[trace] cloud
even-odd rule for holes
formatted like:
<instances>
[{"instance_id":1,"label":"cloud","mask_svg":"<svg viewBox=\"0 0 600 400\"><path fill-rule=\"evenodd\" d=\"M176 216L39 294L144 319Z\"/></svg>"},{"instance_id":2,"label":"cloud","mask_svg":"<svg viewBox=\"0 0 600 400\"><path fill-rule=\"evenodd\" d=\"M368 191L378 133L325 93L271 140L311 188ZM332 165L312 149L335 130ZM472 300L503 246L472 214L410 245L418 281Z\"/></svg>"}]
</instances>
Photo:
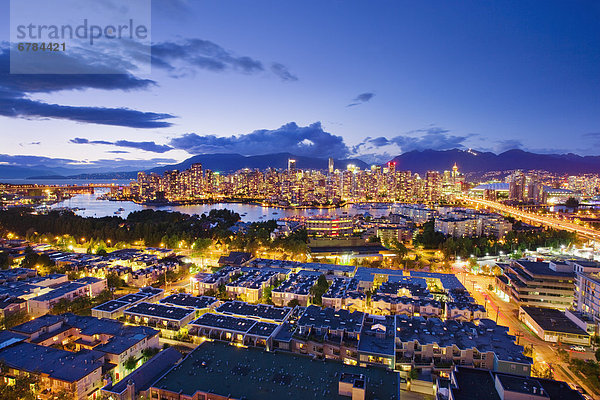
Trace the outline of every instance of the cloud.
<instances>
[{"instance_id":1,"label":"cloud","mask_svg":"<svg viewBox=\"0 0 600 400\"><path fill-rule=\"evenodd\" d=\"M382 163L399 154L415 150L424 150L428 149L439 150L445 150L457 148L466 148L465 143L469 138L477 136L473 134L461 135L452 134L449 130L433 126L429 127L410 131L405 134L391 137L380 136L378 137L367 137L361 142L351 147L351 155L358 157L368 162L375 162Z\"/></svg>"},{"instance_id":2,"label":"cloud","mask_svg":"<svg viewBox=\"0 0 600 400\"><path fill-rule=\"evenodd\" d=\"M582 136L585 140L589 142L590 141L594 143L596 145L600 145L600 132L590 132L582 135Z\"/></svg>"},{"instance_id":3,"label":"cloud","mask_svg":"<svg viewBox=\"0 0 600 400\"><path fill-rule=\"evenodd\" d=\"M263 64L259 61L247 56L237 56L218 45L210 41L199 39L186 39L179 42L164 42L152 45L152 58L153 66L161 67L171 70L175 69L172 63L179 61L183 61L188 64L199 68L214 71L224 71L228 69L235 69L247 73L259 72L264 70Z\"/></svg>"},{"instance_id":4,"label":"cloud","mask_svg":"<svg viewBox=\"0 0 600 400\"><path fill-rule=\"evenodd\" d=\"M116 154L128 154L131 152L120 150L109 150L111 151L107 151L107 153Z\"/></svg>"},{"instance_id":5,"label":"cloud","mask_svg":"<svg viewBox=\"0 0 600 400\"><path fill-rule=\"evenodd\" d=\"M413 131L406 135L400 135L390 138L390 142L397 145L404 152L429 149L438 150L445 150L457 148L464 148L464 142L474 135L452 135L449 130L436 127L432 127L430 128L417 130Z\"/></svg>"},{"instance_id":6,"label":"cloud","mask_svg":"<svg viewBox=\"0 0 600 400\"><path fill-rule=\"evenodd\" d=\"M281 79L281 80L286 81L296 81L298 80L297 76L293 75L288 69L287 67L282 64L278 63L272 63L271 66L271 71Z\"/></svg>"},{"instance_id":7,"label":"cloud","mask_svg":"<svg viewBox=\"0 0 600 400\"><path fill-rule=\"evenodd\" d=\"M99 140L90 141L89 139L76 137L78 138L71 139L69 143L78 144L107 145L111 145L119 147L133 148L142 150L150 152L160 153L164 153L169 151L173 149L173 148L167 145L160 145L150 141L142 142L136 142L125 140L118 140L114 142Z\"/></svg>"},{"instance_id":8,"label":"cloud","mask_svg":"<svg viewBox=\"0 0 600 400\"><path fill-rule=\"evenodd\" d=\"M218 137L214 135L199 135L195 133L189 133L172 139L169 145L176 149L181 149L193 154L228 153L238 153L244 155L255 155L286 152L303 156L344 158L349 155L350 151L341 136L337 136L323 130L320 122L316 122L308 126L300 127L294 121L273 130L257 130L253 132L236 136L224 137Z\"/></svg>"},{"instance_id":9,"label":"cloud","mask_svg":"<svg viewBox=\"0 0 600 400\"><path fill-rule=\"evenodd\" d=\"M177 42L160 42L152 45L152 66L167 70L175 77L185 75L185 71L194 68L215 72L234 71L250 74L263 73L265 69L263 62L248 56L240 56L211 41L196 38L181 40ZM275 62L270 65L270 71L284 81L295 81L299 79L290 72L286 66L280 63Z\"/></svg>"},{"instance_id":10,"label":"cloud","mask_svg":"<svg viewBox=\"0 0 600 400\"><path fill-rule=\"evenodd\" d=\"M48 118L68 120L76 122L137 128L157 128L168 127L173 124L164 120L175 118L172 114L163 113L145 112L124 108L73 106L54 104L30 99L28 95L38 93L49 93L66 90L102 89L107 90L131 90L144 89L154 85L154 81L138 78L129 74L94 74L90 75L82 74L67 75L45 74L9 74L9 50L0 48L0 116L15 118L38 119Z\"/></svg>"},{"instance_id":11,"label":"cloud","mask_svg":"<svg viewBox=\"0 0 600 400\"><path fill-rule=\"evenodd\" d=\"M375 95L374 93L370 92L366 92L360 94L353 99L350 104L349 104L345 107L351 107L359 105L370 101Z\"/></svg>"},{"instance_id":12,"label":"cloud","mask_svg":"<svg viewBox=\"0 0 600 400\"><path fill-rule=\"evenodd\" d=\"M516 139L504 139L506 140L501 140L496 142L494 149L497 153L501 153L509 150L516 149L523 149L524 147L521 141Z\"/></svg>"},{"instance_id":13,"label":"cloud","mask_svg":"<svg viewBox=\"0 0 600 400\"><path fill-rule=\"evenodd\" d=\"M104 159L89 161L82 161L65 158L55 158L40 156L16 155L0 154L0 164L8 166L51 169L54 172L61 173L70 173L74 174L90 172L131 171L143 170L156 167L157 165L174 164L178 161L171 158L152 158L140 160L130 160L121 158L111 159Z\"/></svg>"},{"instance_id":14,"label":"cloud","mask_svg":"<svg viewBox=\"0 0 600 400\"><path fill-rule=\"evenodd\" d=\"M25 98L2 98L0 95L0 116L35 119L43 118L62 119L78 122L138 128L159 128L171 126L171 123L164 121L165 119L174 118L174 115L145 112L123 108L86 107L66 106L46 103Z\"/></svg>"}]
</instances>

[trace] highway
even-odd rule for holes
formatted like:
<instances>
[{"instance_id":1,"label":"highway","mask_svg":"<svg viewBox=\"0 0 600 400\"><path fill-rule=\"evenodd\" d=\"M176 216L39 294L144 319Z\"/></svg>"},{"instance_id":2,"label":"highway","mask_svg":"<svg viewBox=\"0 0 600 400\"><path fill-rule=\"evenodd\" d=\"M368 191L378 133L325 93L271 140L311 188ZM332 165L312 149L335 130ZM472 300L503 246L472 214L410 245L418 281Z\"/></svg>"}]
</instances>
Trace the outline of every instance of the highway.
<instances>
[{"instance_id":1,"label":"highway","mask_svg":"<svg viewBox=\"0 0 600 400\"><path fill-rule=\"evenodd\" d=\"M498 212L504 213L526 222L536 223L550 227L577 233L577 234L590 239L600 241L600 231L582 226L572 222L548 216L543 216L522 210L493 201L461 196L460 199L468 203L493 209Z\"/></svg>"}]
</instances>

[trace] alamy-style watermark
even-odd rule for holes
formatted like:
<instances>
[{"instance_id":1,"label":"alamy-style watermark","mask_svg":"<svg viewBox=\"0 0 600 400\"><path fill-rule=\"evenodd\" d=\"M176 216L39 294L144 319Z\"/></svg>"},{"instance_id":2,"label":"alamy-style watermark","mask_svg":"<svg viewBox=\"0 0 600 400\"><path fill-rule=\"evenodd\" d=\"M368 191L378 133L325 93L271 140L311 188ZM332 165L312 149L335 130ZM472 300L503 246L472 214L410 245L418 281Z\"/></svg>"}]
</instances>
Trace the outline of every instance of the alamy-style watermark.
<instances>
[{"instance_id":1,"label":"alamy-style watermark","mask_svg":"<svg viewBox=\"0 0 600 400\"><path fill-rule=\"evenodd\" d=\"M151 65L151 0L11 0L10 21L10 72L16 74L100 74L134 72L138 74L149 74Z\"/></svg>"}]
</instances>

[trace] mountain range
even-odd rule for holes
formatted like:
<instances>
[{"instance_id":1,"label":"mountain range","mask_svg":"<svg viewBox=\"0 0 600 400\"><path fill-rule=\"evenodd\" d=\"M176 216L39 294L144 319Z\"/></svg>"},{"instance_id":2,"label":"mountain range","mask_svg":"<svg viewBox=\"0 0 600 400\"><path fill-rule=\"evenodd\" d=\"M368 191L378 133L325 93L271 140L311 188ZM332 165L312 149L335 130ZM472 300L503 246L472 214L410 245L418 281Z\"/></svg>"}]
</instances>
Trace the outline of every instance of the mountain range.
<instances>
[{"instance_id":1,"label":"mountain range","mask_svg":"<svg viewBox=\"0 0 600 400\"><path fill-rule=\"evenodd\" d=\"M410 151L394 157L391 161L396 163L396 170L408 170L421 174L431 170L441 171L450 169L455 162L463 173L483 173L493 171L503 171L519 169L526 170L544 170L549 172L573 174L586 173L600 173L600 156L582 156L574 154L539 154L517 149L509 150L499 154L469 150L454 149L450 150L430 150ZM245 156L238 154L214 154L196 155L177 164L158 166L147 171L161 174L167 170L185 170L195 163L201 163L204 169L227 173L245 168L255 169L278 168L287 168L288 159L295 159L297 168L326 170L328 166L328 159L293 155L288 152L253 156ZM35 178L106 179L134 179L137 173L130 165L116 166L110 171L101 171L96 168L87 170L80 167L76 169L62 168L48 168L42 164L33 166L11 165L0 165L0 178L9 179ZM333 160L336 169L345 169L350 163L362 169L369 168L368 164L359 159L351 159Z\"/></svg>"}]
</instances>

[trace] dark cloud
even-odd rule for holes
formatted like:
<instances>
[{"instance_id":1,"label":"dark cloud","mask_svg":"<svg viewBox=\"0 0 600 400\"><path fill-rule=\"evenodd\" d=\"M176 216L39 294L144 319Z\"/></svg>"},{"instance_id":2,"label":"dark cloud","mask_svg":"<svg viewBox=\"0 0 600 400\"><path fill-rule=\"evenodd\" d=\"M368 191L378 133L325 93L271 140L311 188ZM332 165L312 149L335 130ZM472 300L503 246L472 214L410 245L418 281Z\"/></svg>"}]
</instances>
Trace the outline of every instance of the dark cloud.
<instances>
[{"instance_id":1,"label":"dark cloud","mask_svg":"<svg viewBox=\"0 0 600 400\"><path fill-rule=\"evenodd\" d=\"M128 154L131 152L120 150L109 150L111 151L107 151L107 153L116 154Z\"/></svg>"},{"instance_id":2,"label":"dark cloud","mask_svg":"<svg viewBox=\"0 0 600 400\"><path fill-rule=\"evenodd\" d=\"M150 141L142 142L136 142L124 140L119 140L114 142L99 140L91 140L84 138L78 138L71 139L70 143L78 144L107 145L111 145L119 147L133 148L142 150L150 152L160 153L164 153L173 149L173 148L167 145L160 145Z\"/></svg>"},{"instance_id":3,"label":"dark cloud","mask_svg":"<svg viewBox=\"0 0 600 400\"><path fill-rule=\"evenodd\" d=\"M33 118L42 118L63 119L78 122L138 128L158 128L171 126L171 124L163 120L175 117L171 115L137 111L125 108L86 107L66 106L46 103L25 98L4 98L0 97L0 115L8 117Z\"/></svg>"},{"instance_id":4,"label":"dark cloud","mask_svg":"<svg viewBox=\"0 0 600 400\"><path fill-rule=\"evenodd\" d=\"M152 45L152 58L153 66L165 68L171 70L175 70L174 62L183 61L193 66L203 69L207 69L213 71L223 71L229 69L235 69L247 73L259 72L264 70L263 64L259 61L247 56L238 56L216 44L210 41L199 39L187 39L176 43L174 42L164 42Z\"/></svg>"},{"instance_id":5,"label":"dark cloud","mask_svg":"<svg viewBox=\"0 0 600 400\"><path fill-rule=\"evenodd\" d=\"M296 81L298 80L297 76L293 75L288 69L285 65L278 63L272 63L271 66L271 71L281 79L285 81Z\"/></svg>"},{"instance_id":6,"label":"dark cloud","mask_svg":"<svg viewBox=\"0 0 600 400\"><path fill-rule=\"evenodd\" d=\"M221 153L238 153L244 155L254 155L287 152L297 155L320 157L326 157L343 158L349 155L349 150L342 137L324 131L319 121L308 126L300 127L293 121L277 129L271 130L259 130L246 134L227 137L218 137L214 135L200 135L193 133L189 133L171 140L170 144L173 148L185 150L192 154Z\"/></svg>"},{"instance_id":7,"label":"dark cloud","mask_svg":"<svg viewBox=\"0 0 600 400\"><path fill-rule=\"evenodd\" d=\"M360 94L353 99L351 103L347 105L347 107L351 107L359 105L367 102L371 100L375 95L374 93L370 92L366 92Z\"/></svg>"},{"instance_id":8,"label":"dark cloud","mask_svg":"<svg viewBox=\"0 0 600 400\"><path fill-rule=\"evenodd\" d=\"M0 116L16 118L26 118L35 119L42 118L63 119L77 122L138 128L159 128L171 126L170 122L164 120L174 118L172 114L145 112L124 108L91 107L51 104L29 98L29 94L40 93L48 93L66 90L100 89L109 90L126 90L144 89L155 84L150 80L139 79L129 74L94 74L90 75L82 74L66 75L44 74L9 74L9 50L0 48Z\"/></svg>"},{"instance_id":9,"label":"dark cloud","mask_svg":"<svg viewBox=\"0 0 600 400\"><path fill-rule=\"evenodd\" d=\"M152 45L152 66L170 71L175 76L184 75L184 71L190 67L217 72L232 70L250 74L264 72L265 68L262 62L249 56L239 56L215 43L207 40L197 39L187 39L176 42L163 42ZM299 79L290 72L286 66L280 63L271 63L270 70L283 81L295 81Z\"/></svg>"},{"instance_id":10,"label":"dark cloud","mask_svg":"<svg viewBox=\"0 0 600 400\"><path fill-rule=\"evenodd\" d=\"M146 89L156 85L154 81L146 79L141 79L125 72L120 73L116 70L94 74L10 74L10 51L6 48L0 48L0 93L8 96L11 92L14 97L21 97L28 93L48 93L66 90L83 90L87 89L120 90L124 91ZM66 58L66 62L74 63L80 61L75 58L62 53L58 56Z\"/></svg>"}]
</instances>

